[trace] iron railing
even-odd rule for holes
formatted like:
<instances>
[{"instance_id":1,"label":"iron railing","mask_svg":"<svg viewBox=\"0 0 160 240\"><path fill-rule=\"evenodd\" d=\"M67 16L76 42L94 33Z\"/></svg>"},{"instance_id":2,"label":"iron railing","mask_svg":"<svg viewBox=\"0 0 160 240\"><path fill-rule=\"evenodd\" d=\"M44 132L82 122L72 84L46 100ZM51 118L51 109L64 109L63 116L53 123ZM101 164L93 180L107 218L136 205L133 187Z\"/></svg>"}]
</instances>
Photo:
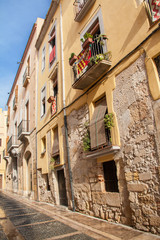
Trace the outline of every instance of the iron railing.
<instances>
[{"instance_id":1,"label":"iron railing","mask_svg":"<svg viewBox=\"0 0 160 240\"><path fill-rule=\"evenodd\" d=\"M29 120L22 120L18 126L18 138L21 134L25 133L28 133L29 131Z\"/></svg>"},{"instance_id":2,"label":"iron railing","mask_svg":"<svg viewBox=\"0 0 160 240\"><path fill-rule=\"evenodd\" d=\"M104 45L103 47L104 42L102 41L104 41L103 37L99 37L99 35L95 35L93 39L93 42L88 45L90 46L86 49L81 51L79 55L77 57L77 61L74 63L73 68L74 77L74 81L76 81L92 66L93 62L91 64L91 58L92 60L94 56L95 57L100 54L103 54L104 52Z\"/></svg>"},{"instance_id":3,"label":"iron railing","mask_svg":"<svg viewBox=\"0 0 160 240\"><path fill-rule=\"evenodd\" d=\"M9 152L12 147L18 147L19 143L17 135L12 135L9 140L7 144L7 152Z\"/></svg>"},{"instance_id":4,"label":"iron railing","mask_svg":"<svg viewBox=\"0 0 160 240\"><path fill-rule=\"evenodd\" d=\"M73 4L74 6L75 17L75 21L80 22L84 17L87 13L88 11L94 3L97 0L75 0Z\"/></svg>"},{"instance_id":5,"label":"iron railing","mask_svg":"<svg viewBox=\"0 0 160 240\"><path fill-rule=\"evenodd\" d=\"M30 67L26 67L25 71L23 75L23 85L25 82L27 77L30 77Z\"/></svg>"}]
</instances>

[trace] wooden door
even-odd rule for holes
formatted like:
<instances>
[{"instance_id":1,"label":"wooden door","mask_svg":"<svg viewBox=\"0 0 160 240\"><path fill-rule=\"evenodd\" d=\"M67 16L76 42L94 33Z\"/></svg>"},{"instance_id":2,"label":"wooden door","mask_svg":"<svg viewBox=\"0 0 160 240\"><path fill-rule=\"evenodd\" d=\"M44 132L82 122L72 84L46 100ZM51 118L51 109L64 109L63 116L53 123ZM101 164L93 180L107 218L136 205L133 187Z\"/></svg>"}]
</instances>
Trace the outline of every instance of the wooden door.
<instances>
[{"instance_id":1,"label":"wooden door","mask_svg":"<svg viewBox=\"0 0 160 240\"><path fill-rule=\"evenodd\" d=\"M1 173L0 175L0 189L2 189L2 179L3 175Z\"/></svg>"},{"instance_id":2,"label":"wooden door","mask_svg":"<svg viewBox=\"0 0 160 240\"><path fill-rule=\"evenodd\" d=\"M68 204L66 192L66 187L64 174L64 170L63 169L58 171L57 170L58 180L59 196L60 201L60 205L68 206Z\"/></svg>"}]
</instances>

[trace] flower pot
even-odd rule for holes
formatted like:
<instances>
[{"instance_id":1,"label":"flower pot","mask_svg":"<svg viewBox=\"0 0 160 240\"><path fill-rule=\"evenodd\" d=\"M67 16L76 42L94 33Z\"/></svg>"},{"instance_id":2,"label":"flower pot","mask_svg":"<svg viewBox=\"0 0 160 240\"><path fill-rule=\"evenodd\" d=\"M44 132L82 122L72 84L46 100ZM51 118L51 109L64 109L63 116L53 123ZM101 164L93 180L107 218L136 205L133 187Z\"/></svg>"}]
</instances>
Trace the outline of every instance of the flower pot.
<instances>
[{"instance_id":1,"label":"flower pot","mask_svg":"<svg viewBox=\"0 0 160 240\"><path fill-rule=\"evenodd\" d=\"M54 96L50 96L47 101L49 102L47 103L50 103L54 101Z\"/></svg>"},{"instance_id":2,"label":"flower pot","mask_svg":"<svg viewBox=\"0 0 160 240\"><path fill-rule=\"evenodd\" d=\"M82 45L82 46L84 50L88 48L90 44L94 43L93 42L93 39L91 38L87 38L83 44Z\"/></svg>"},{"instance_id":3,"label":"flower pot","mask_svg":"<svg viewBox=\"0 0 160 240\"><path fill-rule=\"evenodd\" d=\"M75 61L77 60L77 56L75 54L69 61L70 66L72 66Z\"/></svg>"}]
</instances>

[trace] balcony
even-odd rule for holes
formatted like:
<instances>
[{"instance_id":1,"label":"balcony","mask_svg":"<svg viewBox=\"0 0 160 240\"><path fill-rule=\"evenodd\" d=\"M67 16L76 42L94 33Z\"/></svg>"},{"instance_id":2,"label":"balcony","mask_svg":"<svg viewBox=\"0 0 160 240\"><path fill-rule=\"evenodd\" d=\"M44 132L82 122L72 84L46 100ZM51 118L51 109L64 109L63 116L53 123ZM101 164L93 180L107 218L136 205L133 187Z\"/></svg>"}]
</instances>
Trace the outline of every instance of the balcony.
<instances>
[{"instance_id":1,"label":"balcony","mask_svg":"<svg viewBox=\"0 0 160 240\"><path fill-rule=\"evenodd\" d=\"M80 22L85 16L89 10L95 2L97 0L75 0L73 6L74 4L75 10L75 19L73 19L77 22Z\"/></svg>"},{"instance_id":2,"label":"balcony","mask_svg":"<svg viewBox=\"0 0 160 240\"><path fill-rule=\"evenodd\" d=\"M15 111L17 109L18 101L18 97L15 96L13 100L13 110Z\"/></svg>"},{"instance_id":3,"label":"balcony","mask_svg":"<svg viewBox=\"0 0 160 240\"><path fill-rule=\"evenodd\" d=\"M94 83L104 74L108 71L111 65L110 59L111 57L111 53L109 52L104 53L104 49L103 44L102 46L100 42L104 40L99 40L99 36L95 36L92 43L90 43L88 47L85 49L83 49L77 57L77 61L73 64L74 82L72 86L74 89L78 89L83 90L88 87Z\"/></svg>"},{"instance_id":4,"label":"balcony","mask_svg":"<svg viewBox=\"0 0 160 240\"><path fill-rule=\"evenodd\" d=\"M29 127L29 120L22 120L19 125L18 128L18 140L24 141L23 140L24 138L30 134Z\"/></svg>"},{"instance_id":5,"label":"balcony","mask_svg":"<svg viewBox=\"0 0 160 240\"><path fill-rule=\"evenodd\" d=\"M9 158L8 153L5 148L3 151L3 159L4 159L8 161Z\"/></svg>"},{"instance_id":6,"label":"balcony","mask_svg":"<svg viewBox=\"0 0 160 240\"><path fill-rule=\"evenodd\" d=\"M30 78L30 67L26 67L25 71L23 75L23 87L26 87L28 85Z\"/></svg>"},{"instance_id":7,"label":"balcony","mask_svg":"<svg viewBox=\"0 0 160 240\"><path fill-rule=\"evenodd\" d=\"M148 16L151 23L151 24L155 22L160 19L160 13L159 15L160 9L160 5L159 1L152 1L152 2L148 0L144 0L145 5Z\"/></svg>"},{"instance_id":8,"label":"balcony","mask_svg":"<svg viewBox=\"0 0 160 240\"><path fill-rule=\"evenodd\" d=\"M18 138L17 135L12 135L9 140L7 144L7 150L8 154L13 148L18 148L19 144Z\"/></svg>"}]
</instances>

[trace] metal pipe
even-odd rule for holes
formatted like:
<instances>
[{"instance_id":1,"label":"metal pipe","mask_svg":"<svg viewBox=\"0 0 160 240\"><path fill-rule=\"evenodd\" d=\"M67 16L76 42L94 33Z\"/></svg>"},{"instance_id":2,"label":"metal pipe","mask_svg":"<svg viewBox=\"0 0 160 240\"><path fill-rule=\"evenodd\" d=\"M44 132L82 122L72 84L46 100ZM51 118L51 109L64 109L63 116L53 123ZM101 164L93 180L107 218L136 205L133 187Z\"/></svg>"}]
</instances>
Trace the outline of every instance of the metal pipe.
<instances>
[{"instance_id":1,"label":"metal pipe","mask_svg":"<svg viewBox=\"0 0 160 240\"><path fill-rule=\"evenodd\" d=\"M71 167L70 158L69 147L68 134L67 117L66 112L65 95L65 84L64 67L64 63L63 46L63 34L62 17L62 6L60 2L60 25L61 41L61 54L62 70L62 86L63 102L63 106L64 118L65 134L66 145L67 155L68 162L69 176L71 192L72 204L73 211L75 211L74 195L73 186L72 172Z\"/></svg>"}]
</instances>

